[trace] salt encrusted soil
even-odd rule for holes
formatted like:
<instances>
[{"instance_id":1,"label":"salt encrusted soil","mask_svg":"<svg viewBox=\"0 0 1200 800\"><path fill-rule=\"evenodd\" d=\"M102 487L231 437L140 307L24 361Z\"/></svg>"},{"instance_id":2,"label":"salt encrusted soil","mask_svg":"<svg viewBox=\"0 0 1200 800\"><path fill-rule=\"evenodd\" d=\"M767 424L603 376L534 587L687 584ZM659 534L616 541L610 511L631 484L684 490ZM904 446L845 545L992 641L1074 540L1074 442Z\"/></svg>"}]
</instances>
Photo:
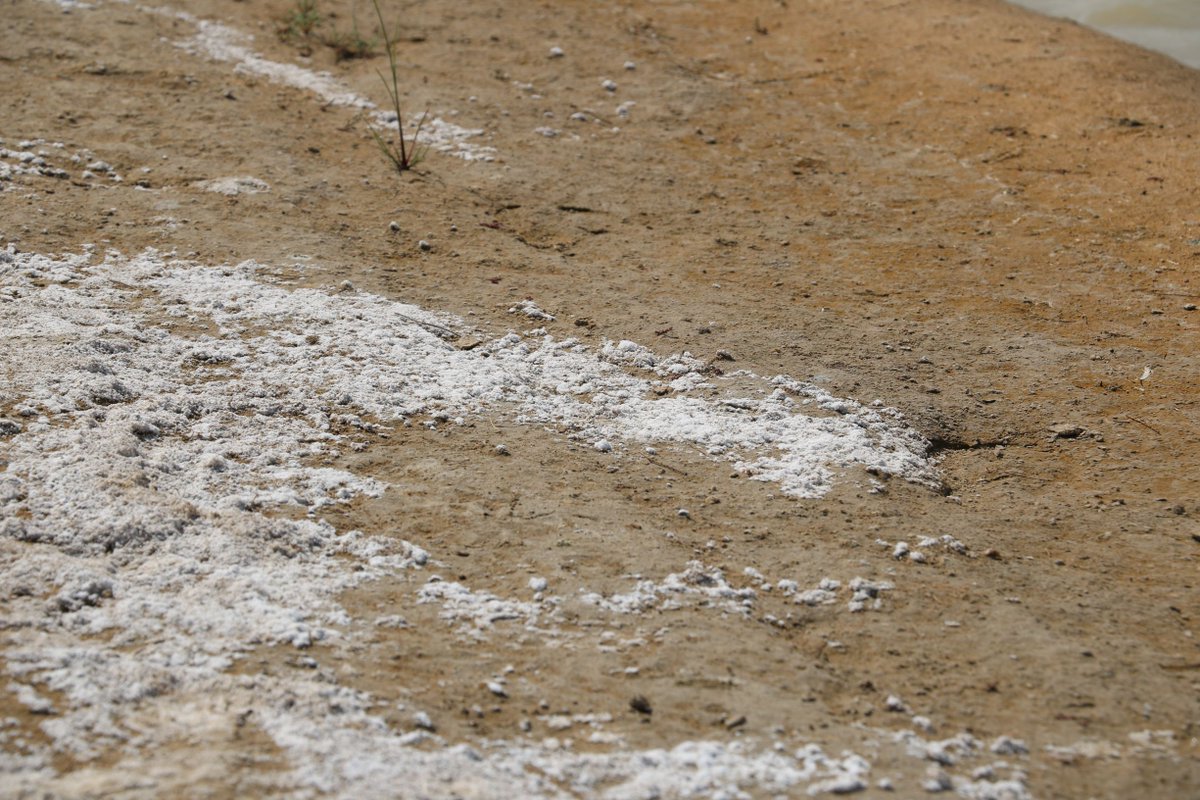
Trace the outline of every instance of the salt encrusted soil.
<instances>
[{"instance_id":1,"label":"salt encrusted soil","mask_svg":"<svg viewBox=\"0 0 1200 800\"><path fill-rule=\"evenodd\" d=\"M379 58L338 62L322 36L374 29L369 5L322 0L327 19L309 39L276 34L294 6L280 0L151 4L6 0L0 21L0 797L770 797L858 791L864 797L1189 797L1200 783L1198 339L1200 324L1200 74L1080 28L991 2L393 3L407 112L429 108L428 157L413 174L390 175L366 127L387 124Z\"/></svg>"}]
</instances>

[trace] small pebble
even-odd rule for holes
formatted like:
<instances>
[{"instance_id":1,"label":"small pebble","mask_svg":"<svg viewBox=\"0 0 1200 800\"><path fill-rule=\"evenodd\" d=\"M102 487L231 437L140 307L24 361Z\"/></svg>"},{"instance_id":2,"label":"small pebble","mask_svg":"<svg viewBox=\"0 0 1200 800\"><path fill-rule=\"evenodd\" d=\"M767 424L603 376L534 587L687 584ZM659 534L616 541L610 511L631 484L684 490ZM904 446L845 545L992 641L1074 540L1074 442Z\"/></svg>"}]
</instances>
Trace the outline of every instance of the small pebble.
<instances>
[{"instance_id":1,"label":"small pebble","mask_svg":"<svg viewBox=\"0 0 1200 800\"><path fill-rule=\"evenodd\" d=\"M925 781L922 785L925 791L931 793L938 793L953 790L953 783L949 775L939 769L929 780Z\"/></svg>"},{"instance_id":2,"label":"small pebble","mask_svg":"<svg viewBox=\"0 0 1200 800\"><path fill-rule=\"evenodd\" d=\"M1007 736L999 736L992 744L990 748L991 752L998 755L1021 755L1030 753L1028 747L1024 741L1011 738Z\"/></svg>"},{"instance_id":3,"label":"small pebble","mask_svg":"<svg viewBox=\"0 0 1200 800\"><path fill-rule=\"evenodd\" d=\"M428 252L432 250L432 244L426 240L423 239L418 241L418 248L424 252Z\"/></svg>"},{"instance_id":4,"label":"small pebble","mask_svg":"<svg viewBox=\"0 0 1200 800\"><path fill-rule=\"evenodd\" d=\"M607 91L610 92L614 92L617 90L618 86L615 81L609 79L605 79L601 82L601 86Z\"/></svg>"},{"instance_id":5,"label":"small pebble","mask_svg":"<svg viewBox=\"0 0 1200 800\"><path fill-rule=\"evenodd\" d=\"M636 64L633 60L628 60L624 62L624 69L628 71L632 71L636 69Z\"/></svg>"},{"instance_id":6,"label":"small pebble","mask_svg":"<svg viewBox=\"0 0 1200 800\"><path fill-rule=\"evenodd\" d=\"M611 452L613 449L612 444L606 439L597 440L593 445L594 449L600 452Z\"/></svg>"},{"instance_id":7,"label":"small pebble","mask_svg":"<svg viewBox=\"0 0 1200 800\"><path fill-rule=\"evenodd\" d=\"M565 54L562 48L558 46L554 46L549 49L548 58L562 58Z\"/></svg>"},{"instance_id":8,"label":"small pebble","mask_svg":"<svg viewBox=\"0 0 1200 800\"><path fill-rule=\"evenodd\" d=\"M545 591L548 586L548 581L543 577L533 577L528 581L529 588L536 592L540 592Z\"/></svg>"},{"instance_id":9,"label":"small pebble","mask_svg":"<svg viewBox=\"0 0 1200 800\"><path fill-rule=\"evenodd\" d=\"M1060 424L1052 425L1050 429L1053 439L1072 439L1077 438L1084 433L1084 429L1081 425L1069 424Z\"/></svg>"},{"instance_id":10,"label":"small pebble","mask_svg":"<svg viewBox=\"0 0 1200 800\"><path fill-rule=\"evenodd\" d=\"M389 224L389 228L391 232L396 233L401 230L399 223L395 221L391 221Z\"/></svg>"},{"instance_id":11,"label":"small pebble","mask_svg":"<svg viewBox=\"0 0 1200 800\"><path fill-rule=\"evenodd\" d=\"M503 456L508 456L512 454L510 450L504 443L500 443L495 446L494 451L497 454Z\"/></svg>"}]
</instances>

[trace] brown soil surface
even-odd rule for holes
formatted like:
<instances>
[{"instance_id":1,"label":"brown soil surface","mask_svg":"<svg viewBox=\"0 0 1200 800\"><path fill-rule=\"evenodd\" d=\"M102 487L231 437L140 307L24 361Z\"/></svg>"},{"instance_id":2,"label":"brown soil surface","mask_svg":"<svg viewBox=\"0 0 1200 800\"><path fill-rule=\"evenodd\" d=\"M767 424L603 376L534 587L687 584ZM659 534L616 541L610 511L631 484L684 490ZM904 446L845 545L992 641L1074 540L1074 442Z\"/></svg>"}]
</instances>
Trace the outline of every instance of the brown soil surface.
<instances>
[{"instance_id":1,"label":"brown soil surface","mask_svg":"<svg viewBox=\"0 0 1200 800\"><path fill-rule=\"evenodd\" d=\"M1200 779L1200 310L1200 233L1200 73L1079 27L985 0L817 0L402 3L386 9L399 23L404 102L482 130L496 160L472 163L434 152L410 174L390 173L356 113L177 48L185 23L114 2L66 13L52 3L6 0L0 13L0 138L61 141L111 163L124 183L21 176L0 198L0 235L27 251L66 252L90 243L132 253L151 246L209 263L250 259L282 267L309 256L305 279L322 286L349 279L360 289L464 316L491 334L515 325L506 309L527 296L557 316L549 331L585 340L632 339L661 352L688 351L707 361L726 351L740 368L817 380L835 394L897 406L938 452L947 494L893 480L878 494L852 474L821 500L792 500L696 452L614 458L540 429L487 423L440 431L400 428L338 464L389 482L387 495L330 513L335 526L402 535L445 560L444 576L502 596L525 594L530 575L546 575L559 594L628 589L630 573L661 577L697 557L736 576L747 566L808 585L860 575L894 581L880 612L849 615L843 605L808 609L766 595L754 615L775 614L781 626L697 608L635 616L598 644L586 605L567 603L556 646L523 631L467 642L429 606L404 606L411 629L384 629L358 652L312 649L347 685L441 710L438 732L452 742L518 736L520 723L549 711L613 713L610 729L637 747L768 735L778 727L810 733L829 750L862 747L869 728L910 729L910 716L884 710L893 693L945 735L1014 736L1029 744L1029 787L1037 797L1198 797ZM180 0L179 9L257 34L253 48L269 59L328 70L357 92L383 102L379 57L339 62L321 40L276 36L287 0ZM197 778L218 795L244 794L256 771L281 768L270 740L247 734L244 746L197 734L218 769ZM343 599L351 614L380 615L413 585L372 582ZM967 553L931 551L927 564L892 559L887 543L950 534ZM270 183L270 192L230 197L191 188L196 181L244 173ZM872 774L890 774L904 796L920 796L925 763L879 758ZM480 686L509 663L530 678L499 703ZM347 0L321 0L326 32L350 30L352 10ZM239 671L283 669L293 653L270 648L238 663ZM121 783L94 763L71 795ZM653 702L651 721L628 708L634 694ZM1173 732L1153 747L1137 746L1143 730ZM1114 747L1053 754L1082 741ZM39 721L5 699L5 714ZM375 31L361 2L357 25Z\"/></svg>"}]
</instances>

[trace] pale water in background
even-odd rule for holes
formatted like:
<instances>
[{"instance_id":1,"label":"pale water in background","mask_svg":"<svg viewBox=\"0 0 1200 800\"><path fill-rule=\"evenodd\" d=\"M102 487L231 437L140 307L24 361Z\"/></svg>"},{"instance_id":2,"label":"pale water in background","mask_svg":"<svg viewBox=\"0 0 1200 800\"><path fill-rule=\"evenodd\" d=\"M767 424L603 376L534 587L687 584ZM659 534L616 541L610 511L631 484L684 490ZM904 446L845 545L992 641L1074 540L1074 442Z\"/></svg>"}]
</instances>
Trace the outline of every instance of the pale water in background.
<instances>
[{"instance_id":1,"label":"pale water in background","mask_svg":"<svg viewBox=\"0 0 1200 800\"><path fill-rule=\"evenodd\" d=\"M1200 70L1200 0L1009 0L1014 3L1050 15L1070 18L1114 36L1166 54L1187 65Z\"/></svg>"}]
</instances>

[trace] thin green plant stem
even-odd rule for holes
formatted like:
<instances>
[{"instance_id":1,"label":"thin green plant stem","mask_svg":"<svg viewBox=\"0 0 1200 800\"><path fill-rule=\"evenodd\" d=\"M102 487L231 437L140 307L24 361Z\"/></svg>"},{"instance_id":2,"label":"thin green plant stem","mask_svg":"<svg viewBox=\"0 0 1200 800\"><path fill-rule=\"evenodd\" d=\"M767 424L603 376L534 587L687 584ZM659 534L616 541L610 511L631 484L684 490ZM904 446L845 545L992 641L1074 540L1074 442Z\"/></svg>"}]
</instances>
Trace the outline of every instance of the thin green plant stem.
<instances>
[{"instance_id":1,"label":"thin green plant stem","mask_svg":"<svg viewBox=\"0 0 1200 800\"><path fill-rule=\"evenodd\" d=\"M398 148L386 140L373 126L369 129L378 147L397 172L402 172L410 169L423 160L426 148L419 148L418 141L420 132L428 116L428 108L420 117L411 136L411 151L405 135L399 92L399 72L395 55L395 43L384 20L378 0L372 0L383 36L390 69L390 81L382 72L378 73L387 93L396 117L399 144Z\"/></svg>"}]
</instances>

